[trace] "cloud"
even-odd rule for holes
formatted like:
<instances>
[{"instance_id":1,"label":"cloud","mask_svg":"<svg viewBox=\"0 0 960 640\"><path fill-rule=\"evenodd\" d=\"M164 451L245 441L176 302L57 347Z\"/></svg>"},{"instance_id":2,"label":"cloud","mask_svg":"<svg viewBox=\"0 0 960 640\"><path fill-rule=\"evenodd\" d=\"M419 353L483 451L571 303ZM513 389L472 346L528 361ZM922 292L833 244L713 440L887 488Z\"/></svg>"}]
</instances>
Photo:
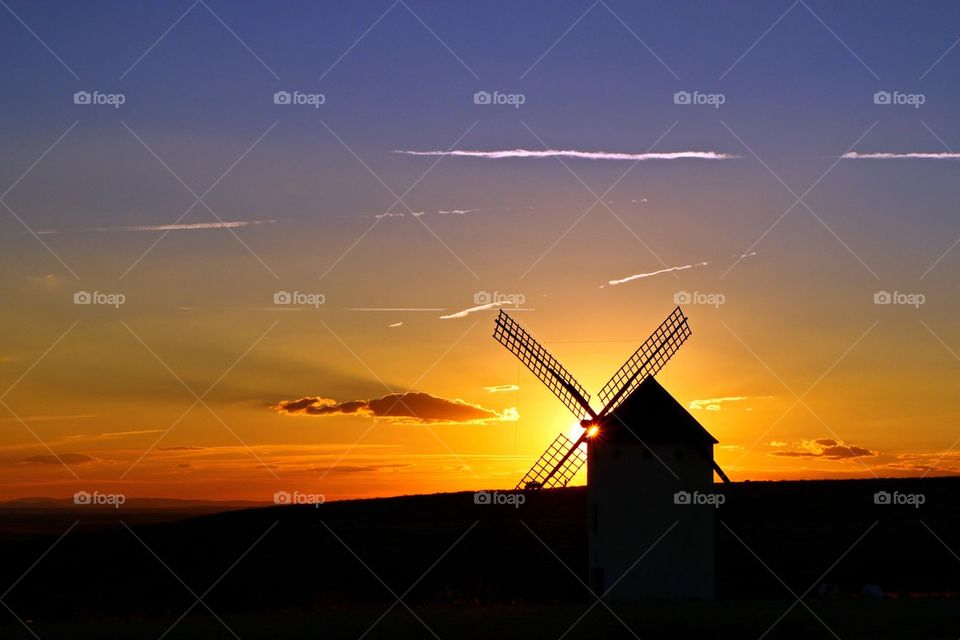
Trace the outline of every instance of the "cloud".
<instances>
[{"instance_id":1,"label":"cloud","mask_svg":"<svg viewBox=\"0 0 960 640\"><path fill-rule=\"evenodd\" d=\"M21 463L26 464L52 465L67 464L81 464L93 462L94 458L84 454L74 453L65 453L58 456L54 455L35 455L20 460Z\"/></svg>"},{"instance_id":2,"label":"cloud","mask_svg":"<svg viewBox=\"0 0 960 640\"><path fill-rule=\"evenodd\" d=\"M352 473L373 472L391 470L397 470L414 466L408 463L395 463L393 464L374 464L358 466L359 465L343 465L328 467L309 468L308 471L321 473L325 474L330 473Z\"/></svg>"},{"instance_id":3,"label":"cloud","mask_svg":"<svg viewBox=\"0 0 960 640\"><path fill-rule=\"evenodd\" d=\"M65 421L85 419L96 418L100 416L97 414L73 414L71 415L35 415L16 417L3 418L2 421L7 422L19 422L21 419L26 422L55 421Z\"/></svg>"},{"instance_id":4,"label":"cloud","mask_svg":"<svg viewBox=\"0 0 960 640\"><path fill-rule=\"evenodd\" d=\"M877 452L858 446L831 439L819 439L815 440L803 440L793 448L771 452L770 456L800 458L815 458L835 460L878 456ZM786 446L786 443L778 443L773 446Z\"/></svg>"},{"instance_id":5,"label":"cloud","mask_svg":"<svg viewBox=\"0 0 960 640\"><path fill-rule=\"evenodd\" d=\"M905 453L896 456L896 460L883 465L887 468L912 472L921 472L925 475L932 473L956 475L960 473L960 452L951 450L941 452Z\"/></svg>"},{"instance_id":6,"label":"cloud","mask_svg":"<svg viewBox=\"0 0 960 640\"><path fill-rule=\"evenodd\" d=\"M483 211L479 208L458 208L454 209L442 209L436 210L436 214L443 215L463 215ZM401 212L384 212L386 213L377 214L372 217L379 220L387 218L402 218L407 216L408 214ZM427 211L414 211L409 213L413 218L418 218L427 214Z\"/></svg>"},{"instance_id":7,"label":"cloud","mask_svg":"<svg viewBox=\"0 0 960 640\"><path fill-rule=\"evenodd\" d=\"M498 385L483 387L483 389L491 393L497 393L517 391L521 388L515 384L505 384L503 385Z\"/></svg>"},{"instance_id":8,"label":"cloud","mask_svg":"<svg viewBox=\"0 0 960 640\"><path fill-rule=\"evenodd\" d=\"M229 229L266 224L272 224L278 222L272 218L263 220L241 221L221 221L205 223L185 223L157 225L108 226L71 230L82 232L101 232L124 231L154 232L220 229ZM53 229L37 231L38 235L46 235L64 233L65 231Z\"/></svg>"},{"instance_id":9,"label":"cloud","mask_svg":"<svg viewBox=\"0 0 960 640\"><path fill-rule=\"evenodd\" d=\"M650 272L634 274L620 279L607 281L608 285L614 286L636 280L655 276L666 273L691 269L697 267L708 266L708 261L679 266L669 267ZM607 285L601 285L601 289Z\"/></svg>"},{"instance_id":10,"label":"cloud","mask_svg":"<svg viewBox=\"0 0 960 640\"><path fill-rule=\"evenodd\" d=\"M725 403L737 402L750 399L748 396L730 396L724 397L694 400L689 403L688 408L694 410L720 411Z\"/></svg>"},{"instance_id":11,"label":"cloud","mask_svg":"<svg viewBox=\"0 0 960 640\"><path fill-rule=\"evenodd\" d=\"M884 152L862 153L850 151L842 155L841 158L846 159L923 159L946 160L960 160L960 153L950 152L908 152L904 153Z\"/></svg>"},{"instance_id":12,"label":"cloud","mask_svg":"<svg viewBox=\"0 0 960 640\"><path fill-rule=\"evenodd\" d=\"M405 323L403 321L399 321L399 322L392 323L387 326L390 328L396 328L401 326Z\"/></svg>"},{"instance_id":13,"label":"cloud","mask_svg":"<svg viewBox=\"0 0 960 640\"><path fill-rule=\"evenodd\" d=\"M473 313L483 311L499 308L506 303L501 302L493 302L468 308L451 314L439 316L440 319L456 319L465 317Z\"/></svg>"},{"instance_id":14,"label":"cloud","mask_svg":"<svg viewBox=\"0 0 960 640\"><path fill-rule=\"evenodd\" d=\"M200 451L205 449L204 447L190 446L173 446L169 447L158 447L157 449L160 451Z\"/></svg>"},{"instance_id":15,"label":"cloud","mask_svg":"<svg viewBox=\"0 0 960 640\"><path fill-rule=\"evenodd\" d=\"M394 150L395 153L418 156L439 156L470 157L494 159L513 158L550 158L554 157L596 160L630 160L635 161L658 160L693 159L721 160L739 158L735 155L711 151L654 152L642 153L629 153L598 151L560 150L540 150L512 149L510 150L482 151L478 150L440 150L428 151Z\"/></svg>"},{"instance_id":16,"label":"cloud","mask_svg":"<svg viewBox=\"0 0 960 640\"><path fill-rule=\"evenodd\" d=\"M410 392L401 394L389 394L381 398L366 400L337 401L317 396L304 397L299 399L282 401L273 406L274 410L281 414L312 416L352 415L385 419L401 423L468 423L481 424L517 420L519 416L515 408L509 408L499 412L457 399L447 399L420 392Z\"/></svg>"}]
</instances>

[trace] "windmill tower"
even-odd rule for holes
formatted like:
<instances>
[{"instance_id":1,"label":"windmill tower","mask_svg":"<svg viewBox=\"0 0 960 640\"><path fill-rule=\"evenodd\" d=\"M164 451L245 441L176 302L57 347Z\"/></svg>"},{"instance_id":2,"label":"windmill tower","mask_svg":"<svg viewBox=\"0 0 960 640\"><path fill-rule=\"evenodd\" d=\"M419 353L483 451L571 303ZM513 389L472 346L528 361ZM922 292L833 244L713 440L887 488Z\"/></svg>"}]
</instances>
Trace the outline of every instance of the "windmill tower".
<instances>
[{"instance_id":1,"label":"windmill tower","mask_svg":"<svg viewBox=\"0 0 960 640\"><path fill-rule=\"evenodd\" d=\"M583 465L587 465L589 508L588 521L590 587L597 595L623 599L713 597L714 503L711 499L714 470L725 483L729 480L713 459L713 445L718 442L653 378L692 333L682 312L678 306L612 377L598 393L604 407L597 413L589 403L589 394L552 355L502 309L497 317L494 337L525 364L579 420L584 432L575 442L560 433L517 485L519 491L566 486Z\"/></svg>"}]
</instances>

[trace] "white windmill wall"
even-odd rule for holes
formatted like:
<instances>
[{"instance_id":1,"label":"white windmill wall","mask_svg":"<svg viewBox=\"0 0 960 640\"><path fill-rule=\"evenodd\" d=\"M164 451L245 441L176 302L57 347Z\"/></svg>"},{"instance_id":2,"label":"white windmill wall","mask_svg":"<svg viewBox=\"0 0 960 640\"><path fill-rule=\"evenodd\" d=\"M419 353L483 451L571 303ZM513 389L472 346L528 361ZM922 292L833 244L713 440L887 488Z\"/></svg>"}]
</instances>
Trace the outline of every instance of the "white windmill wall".
<instances>
[{"instance_id":1,"label":"white windmill wall","mask_svg":"<svg viewBox=\"0 0 960 640\"><path fill-rule=\"evenodd\" d=\"M650 451L637 441L616 443L599 440L590 443L588 451L589 537L589 560L591 587L601 596L610 588L609 598L628 600L650 598L712 598L714 594L714 527L716 507L710 505L676 504L673 496L679 491L713 495L712 445L704 444L700 450L686 444L653 444ZM670 467L677 476L672 475L665 465Z\"/></svg>"}]
</instances>

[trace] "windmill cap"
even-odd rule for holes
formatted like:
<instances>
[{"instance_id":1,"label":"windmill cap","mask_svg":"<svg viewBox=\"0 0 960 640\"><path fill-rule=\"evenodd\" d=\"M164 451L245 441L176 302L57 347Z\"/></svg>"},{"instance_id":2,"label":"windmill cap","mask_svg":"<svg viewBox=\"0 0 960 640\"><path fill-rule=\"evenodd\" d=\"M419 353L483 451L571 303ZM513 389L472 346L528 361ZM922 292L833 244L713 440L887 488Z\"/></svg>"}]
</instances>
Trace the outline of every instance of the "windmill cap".
<instances>
[{"instance_id":1,"label":"windmill cap","mask_svg":"<svg viewBox=\"0 0 960 640\"><path fill-rule=\"evenodd\" d=\"M649 377L639 384L635 390L609 415L602 419L602 430L605 439L634 441L638 438L645 443L689 443L699 447L705 443L715 444L719 442L653 377Z\"/></svg>"}]
</instances>

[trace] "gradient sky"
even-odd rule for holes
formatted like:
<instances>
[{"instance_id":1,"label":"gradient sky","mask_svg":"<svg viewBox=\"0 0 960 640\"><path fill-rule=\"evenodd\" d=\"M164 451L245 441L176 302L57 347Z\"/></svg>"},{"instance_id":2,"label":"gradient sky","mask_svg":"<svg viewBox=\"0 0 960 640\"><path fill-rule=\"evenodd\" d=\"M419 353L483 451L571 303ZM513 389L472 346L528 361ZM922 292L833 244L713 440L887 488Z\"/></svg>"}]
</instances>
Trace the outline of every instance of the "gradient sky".
<instances>
[{"instance_id":1,"label":"gradient sky","mask_svg":"<svg viewBox=\"0 0 960 640\"><path fill-rule=\"evenodd\" d=\"M483 302L482 291L523 297L518 319L594 392L673 308L678 291L723 304L685 304L694 334L658 379L721 441L716 457L733 480L944 474L959 471L957 386L960 379L958 200L960 5L948 2L833 3L425 2L31 2L8 0L1 9L0 134L0 498L118 490L132 496L270 500L275 491L323 493L327 499L512 486L557 432L570 432L573 419L539 382L491 338L494 308L441 320ZM449 417L431 422L359 413L291 416L277 410L281 402L316 397L316 407L376 399L410 390L433 395ZM423 156L399 152L450 151L714 152L734 157L642 160ZM73 304L77 291L124 294L123 306ZM273 304L277 291L324 295L320 307ZM276 91L324 94L319 106L274 104ZM73 104L77 91L124 95L122 106ZM474 104L476 91L524 95L522 106ZM681 91L723 95L721 106L674 104ZM841 158L848 153L953 154L954 158ZM922 294L922 305L873 303L881 291L909 295ZM875 92L922 97L922 104L875 104Z\"/></svg>"}]
</instances>

